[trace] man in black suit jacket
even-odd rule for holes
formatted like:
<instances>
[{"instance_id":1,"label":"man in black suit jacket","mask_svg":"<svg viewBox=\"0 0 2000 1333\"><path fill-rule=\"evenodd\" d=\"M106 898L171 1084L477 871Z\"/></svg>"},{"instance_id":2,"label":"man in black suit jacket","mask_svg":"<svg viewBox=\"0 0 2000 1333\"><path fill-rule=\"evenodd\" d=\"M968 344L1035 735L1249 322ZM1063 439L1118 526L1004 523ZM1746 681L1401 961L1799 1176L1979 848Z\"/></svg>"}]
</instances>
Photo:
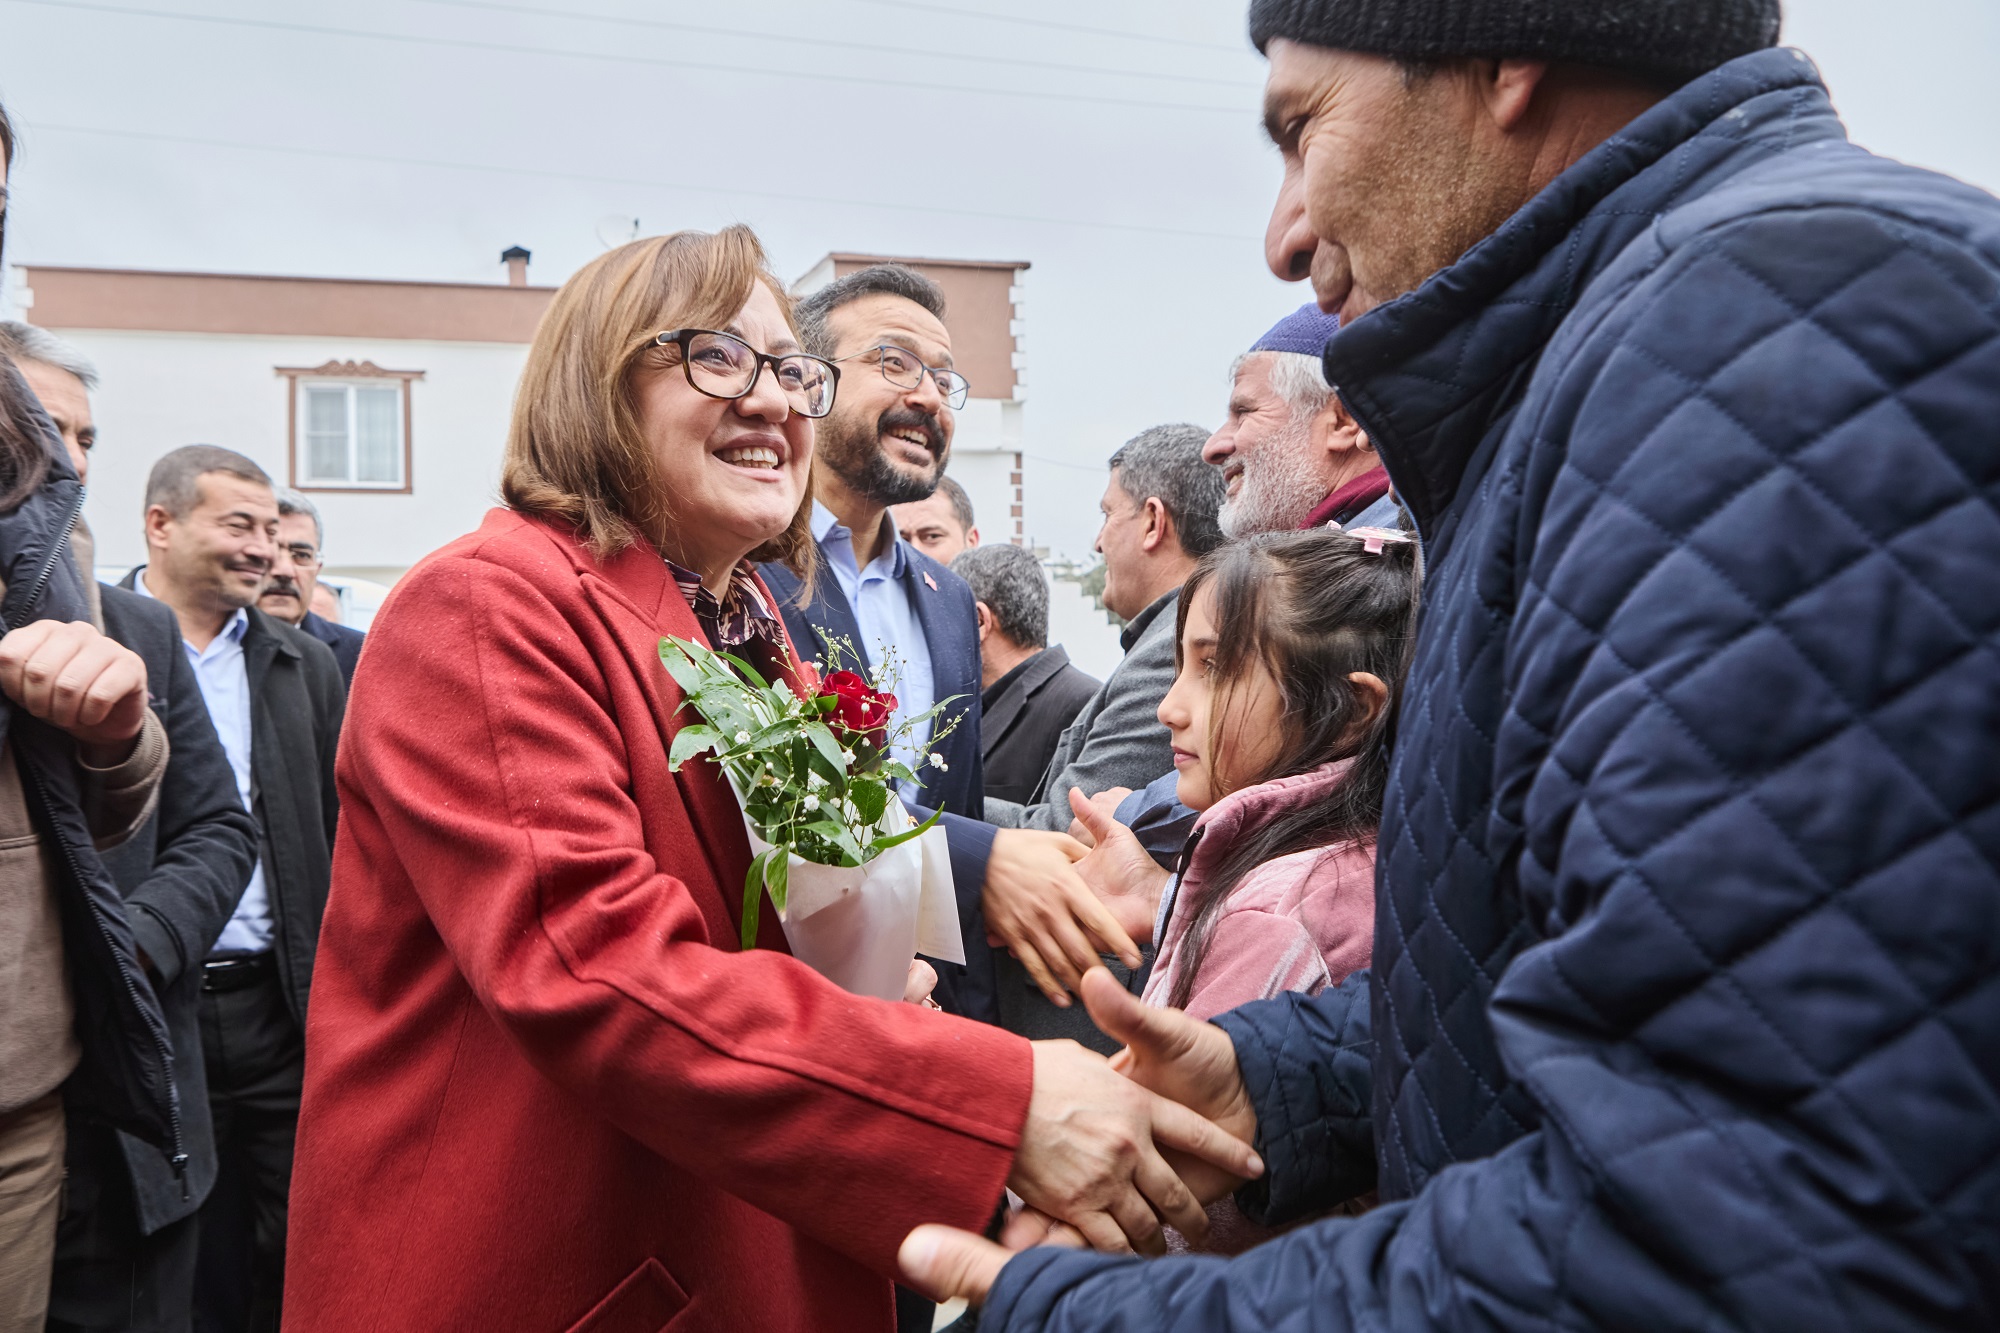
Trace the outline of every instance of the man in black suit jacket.
<instances>
[{"instance_id":1,"label":"man in black suit jacket","mask_svg":"<svg viewBox=\"0 0 2000 1333\"><path fill-rule=\"evenodd\" d=\"M243 805L186 655L177 621L167 606L121 588L100 587L104 632L143 657L155 711L165 725L171 751L155 814L133 837L102 857L125 896L133 932L153 979L172 1044L187 1158L178 1175L155 1148L107 1127L71 1119L66 1157L65 1209L59 1229L47 1326L53 1333L186 1327L191 1308L196 1250L195 1215L215 1181L217 1161L207 1096L199 1018L203 961L235 909L257 858L258 826Z\"/></svg>"},{"instance_id":2,"label":"man in black suit jacket","mask_svg":"<svg viewBox=\"0 0 2000 1333\"><path fill-rule=\"evenodd\" d=\"M1064 730L1098 690L1100 682L1072 666L1062 645L1047 646L1048 577L1031 551L1011 544L969 548L951 564L972 590L979 627L982 668L982 727L985 788L988 797L1025 804L1033 797Z\"/></svg>"},{"instance_id":3,"label":"man in black suit jacket","mask_svg":"<svg viewBox=\"0 0 2000 1333\"><path fill-rule=\"evenodd\" d=\"M323 523L316 506L306 496L290 488L275 489L280 516L274 561L257 606L266 614L298 628L330 647L340 668L345 686L351 686L365 634L324 618L310 609L324 559Z\"/></svg>"},{"instance_id":4,"label":"man in black suit jacket","mask_svg":"<svg viewBox=\"0 0 2000 1333\"><path fill-rule=\"evenodd\" d=\"M216 1190L201 1211L196 1306L204 1328L276 1330L281 1301L289 1177L303 1075L303 1028L319 927L328 892L337 813L333 767L346 696L340 671L328 646L252 606L275 558L279 512L269 479L253 461L225 449L197 445L174 450L156 463L147 485L146 536L150 561L128 575L124 585L170 606L239 791L260 828L259 858L242 899L202 964L200 1026L219 1164Z\"/></svg>"}]
</instances>

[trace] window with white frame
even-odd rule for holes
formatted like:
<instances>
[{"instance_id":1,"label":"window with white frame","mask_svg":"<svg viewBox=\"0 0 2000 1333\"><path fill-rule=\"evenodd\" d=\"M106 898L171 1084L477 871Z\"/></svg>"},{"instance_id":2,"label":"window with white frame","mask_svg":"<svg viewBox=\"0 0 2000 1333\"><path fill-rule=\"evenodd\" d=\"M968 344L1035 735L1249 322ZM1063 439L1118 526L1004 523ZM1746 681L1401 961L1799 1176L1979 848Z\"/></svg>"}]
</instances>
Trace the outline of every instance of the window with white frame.
<instances>
[{"instance_id":1,"label":"window with white frame","mask_svg":"<svg viewBox=\"0 0 2000 1333\"><path fill-rule=\"evenodd\" d=\"M423 372L387 371L367 362L333 362L311 369L279 369L292 382L292 484L308 489L410 490L410 386Z\"/></svg>"},{"instance_id":2,"label":"window with white frame","mask_svg":"<svg viewBox=\"0 0 2000 1333\"><path fill-rule=\"evenodd\" d=\"M402 486L401 389L400 384L345 384L300 381L303 446L302 482L307 485Z\"/></svg>"}]
</instances>

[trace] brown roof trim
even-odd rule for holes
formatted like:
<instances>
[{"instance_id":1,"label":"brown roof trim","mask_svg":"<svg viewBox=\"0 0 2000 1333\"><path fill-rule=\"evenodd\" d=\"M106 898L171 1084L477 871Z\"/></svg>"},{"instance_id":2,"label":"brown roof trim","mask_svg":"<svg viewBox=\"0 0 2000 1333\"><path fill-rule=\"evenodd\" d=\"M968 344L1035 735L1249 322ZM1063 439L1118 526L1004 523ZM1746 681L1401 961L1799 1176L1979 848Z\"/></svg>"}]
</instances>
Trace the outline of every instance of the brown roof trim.
<instances>
[{"instance_id":1,"label":"brown roof trim","mask_svg":"<svg viewBox=\"0 0 2000 1333\"><path fill-rule=\"evenodd\" d=\"M1024 270L1031 267L1031 261L1000 261L949 259L853 252L831 252L824 258L837 264L848 263L872 264L885 263L896 263L908 266L924 266L997 270Z\"/></svg>"},{"instance_id":2,"label":"brown roof trim","mask_svg":"<svg viewBox=\"0 0 2000 1333\"><path fill-rule=\"evenodd\" d=\"M27 284L35 296L30 318L39 326L56 329L98 329L516 343L528 343L556 288L490 284L323 278L23 265Z\"/></svg>"}]
</instances>

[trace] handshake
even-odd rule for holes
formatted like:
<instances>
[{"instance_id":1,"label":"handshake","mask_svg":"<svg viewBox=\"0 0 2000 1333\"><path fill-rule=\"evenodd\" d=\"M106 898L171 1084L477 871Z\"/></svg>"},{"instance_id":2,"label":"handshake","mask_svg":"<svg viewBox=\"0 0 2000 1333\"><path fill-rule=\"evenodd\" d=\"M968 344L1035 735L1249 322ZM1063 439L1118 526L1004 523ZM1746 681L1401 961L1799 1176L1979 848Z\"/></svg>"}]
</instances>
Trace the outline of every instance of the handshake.
<instances>
[{"instance_id":1,"label":"handshake","mask_svg":"<svg viewBox=\"0 0 2000 1333\"><path fill-rule=\"evenodd\" d=\"M1079 991L1095 1024L1126 1046L1109 1061L1070 1041L1034 1042L1033 1089L1008 1186L1028 1205L1010 1220L1000 1245L952 1227L925 1225L914 1229L902 1244L898 1259L907 1282L943 1301L960 1296L978 1305L1014 1250L1036 1244L1086 1245L1103 1251L1163 1253L1163 1222L1196 1242L1207 1233L1206 1206L1264 1170L1251 1145L1257 1126L1230 1040L1220 1029L1174 1010L1146 1007L1100 966L1082 976Z\"/></svg>"}]
</instances>

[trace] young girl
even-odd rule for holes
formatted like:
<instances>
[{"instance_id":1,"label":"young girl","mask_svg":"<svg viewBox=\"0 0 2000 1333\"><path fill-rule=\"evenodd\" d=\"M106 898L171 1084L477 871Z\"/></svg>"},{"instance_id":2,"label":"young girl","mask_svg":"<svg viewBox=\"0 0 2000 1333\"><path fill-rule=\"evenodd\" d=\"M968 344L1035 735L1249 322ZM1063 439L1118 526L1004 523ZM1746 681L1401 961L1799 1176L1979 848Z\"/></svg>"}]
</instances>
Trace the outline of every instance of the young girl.
<instances>
[{"instance_id":1,"label":"young girl","mask_svg":"<svg viewBox=\"0 0 2000 1333\"><path fill-rule=\"evenodd\" d=\"M1158 870L1130 833L1078 798L1072 803L1098 841L1080 867L1102 892L1160 894L1155 931L1159 952L1142 998L1204 1018L1289 990L1316 993L1369 963L1374 915L1374 846L1387 770L1385 734L1410 635L1417 581L1415 544L1392 532L1319 530L1258 536L1220 549L1203 559L1182 590L1175 680L1157 713L1172 735L1180 802L1201 813L1172 876ZM1226 1202L1212 1209L1208 1248L1233 1251L1264 1237Z\"/></svg>"}]
</instances>

